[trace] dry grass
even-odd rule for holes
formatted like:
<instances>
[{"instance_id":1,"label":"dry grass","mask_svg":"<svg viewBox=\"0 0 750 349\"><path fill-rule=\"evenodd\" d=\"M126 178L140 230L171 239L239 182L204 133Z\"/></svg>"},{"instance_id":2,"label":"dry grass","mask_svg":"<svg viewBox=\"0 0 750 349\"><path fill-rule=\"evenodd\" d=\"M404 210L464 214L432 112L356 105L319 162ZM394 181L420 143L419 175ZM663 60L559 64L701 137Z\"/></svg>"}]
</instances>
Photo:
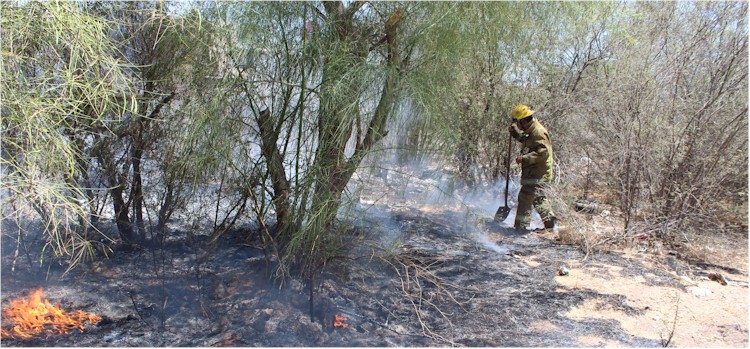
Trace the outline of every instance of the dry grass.
<instances>
[{"instance_id":1,"label":"dry grass","mask_svg":"<svg viewBox=\"0 0 750 349\"><path fill-rule=\"evenodd\" d=\"M585 252L590 253L597 251L631 251L655 256L664 263L667 257L672 256L693 263L702 263L730 270L736 270L746 274L748 270L748 236L744 234L729 230L724 234L710 233L703 233L683 234L687 238L675 239L654 234L634 232L626 235L622 228L622 218L612 214L586 214L574 212L568 212L563 218L560 228L555 238L562 244L578 246Z\"/></svg>"},{"instance_id":2,"label":"dry grass","mask_svg":"<svg viewBox=\"0 0 750 349\"><path fill-rule=\"evenodd\" d=\"M611 204L611 197L600 191L593 191L588 197L603 198L597 202L597 211L593 213L580 213L571 207L575 198L570 193L576 192L569 185L561 184L548 189L548 196L553 208L560 220L560 228L555 238L562 244L579 246L587 254L599 250L633 251L660 256L674 255L681 259L731 268L747 272L748 268L748 257L747 202L738 206L714 205L715 215L702 226L688 227L688 229L679 229L677 222L673 224L645 222L641 220L631 224L630 231L626 233L623 215L617 207ZM641 214L658 217L655 213L641 210Z\"/></svg>"}]
</instances>

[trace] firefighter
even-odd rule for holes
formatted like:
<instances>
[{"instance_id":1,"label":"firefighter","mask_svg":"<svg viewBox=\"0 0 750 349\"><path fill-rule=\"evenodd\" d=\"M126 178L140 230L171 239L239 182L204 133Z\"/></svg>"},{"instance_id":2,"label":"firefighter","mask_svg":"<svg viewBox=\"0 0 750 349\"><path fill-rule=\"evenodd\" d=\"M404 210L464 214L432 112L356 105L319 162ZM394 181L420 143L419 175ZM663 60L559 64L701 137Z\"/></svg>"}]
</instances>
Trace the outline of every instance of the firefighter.
<instances>
[{"instance_id":1,"label":"firefighter","mask_svg":"<svg viewBox=\"0 0 750 349\"><path fill-rule=\"evenodd\" d=\"M518 197L518 206L514 226L517 231L528 232L533 205L543 220L545 229L556 230L557 220L545 196L545 189L553 179L553 150L551 140L548 132L542 124L532 116L535 112L525 105L518 105L512 110L511 115L513 122L508 129L512 137L522 143L523 147L521 154L516 159L516 163L520 164L522 169L521 180L521 187Z\"/></svg>"}]
</instances>

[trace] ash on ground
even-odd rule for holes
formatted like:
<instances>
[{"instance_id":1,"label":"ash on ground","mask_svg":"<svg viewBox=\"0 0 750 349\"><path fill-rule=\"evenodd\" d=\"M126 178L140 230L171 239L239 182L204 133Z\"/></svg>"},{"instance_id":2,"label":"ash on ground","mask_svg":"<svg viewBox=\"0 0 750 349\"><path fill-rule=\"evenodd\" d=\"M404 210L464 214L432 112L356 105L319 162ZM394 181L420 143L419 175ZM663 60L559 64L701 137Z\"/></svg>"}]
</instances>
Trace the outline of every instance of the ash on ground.
<instances>
[{"instance_id":1,"label":"ash on ground","mask_svg":"<svg viewBox=\"0 0 750 349\"><path fill-rule=\"evenodd\" d=\"M301 346L350 347L417 346L572 347L588 346L578 339L587 336L602 336L623 346L658 347L660 342L627 334L617 322L602 320L572 320L564 314L589 298L610 302L609 297L592 291L563 287L555 281L561 261L584 258L579 248L558 244L552 237L535 234L516 236L504 234L501 226L489 222L492 208L502 203L497 191L487 190L490 202L461 199L450 193L441 198L431 188L446 184L428 175L390 184L387 194L369 195L361 193L355 208L342 214L350 223L352 236L372 242L385 252L377 254L360 245L345 257L329 262L314 290L313 320L310 313L309 286L303 280L281 285L274 281L262 250L247 236L253 236L252 226L225 234L213 249L206 247L206 237L175 229L163 245L133 249L116 248L111 258L88 263L64 275L64 268L48 261L40 266L36 259L14 256L18 241L12 233L3 233L2 266L2 305L32 289L42 287L49 300L65 309L79 309L102 316L104 320L80 333L50 335L29 340L2 338L3 346L203 346ZM623 266L636 273L643 267L614 253L601 253L589 259ZM334 327L336 316L343 317L346 327ZM667 285L671 275L659 274ZM523 258L534 255L533 266ZM627 308L636 314L644 309Z\"/></svg>"}]
</instances>

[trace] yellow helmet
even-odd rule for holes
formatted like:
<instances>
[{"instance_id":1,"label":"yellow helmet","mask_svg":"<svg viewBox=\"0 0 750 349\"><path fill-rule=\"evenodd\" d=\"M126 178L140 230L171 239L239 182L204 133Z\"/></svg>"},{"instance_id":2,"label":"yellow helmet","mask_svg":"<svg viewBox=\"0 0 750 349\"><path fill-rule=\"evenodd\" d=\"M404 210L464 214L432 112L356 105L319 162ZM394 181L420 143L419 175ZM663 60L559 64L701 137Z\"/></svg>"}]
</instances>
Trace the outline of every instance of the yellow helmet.
<instances>
[{"instance_id":1,"label":"yellow helmet","mask_svg":"<svg viewBox=\"0 0 750 349\"><path fill-rule=\"evenodd\" d=\"M528 106L522 104L517 106L512 110L511 114L511 118L517 120L519 120L527 117L532 115L535 111L531 110Z\"/></svg>"}]
</instances>

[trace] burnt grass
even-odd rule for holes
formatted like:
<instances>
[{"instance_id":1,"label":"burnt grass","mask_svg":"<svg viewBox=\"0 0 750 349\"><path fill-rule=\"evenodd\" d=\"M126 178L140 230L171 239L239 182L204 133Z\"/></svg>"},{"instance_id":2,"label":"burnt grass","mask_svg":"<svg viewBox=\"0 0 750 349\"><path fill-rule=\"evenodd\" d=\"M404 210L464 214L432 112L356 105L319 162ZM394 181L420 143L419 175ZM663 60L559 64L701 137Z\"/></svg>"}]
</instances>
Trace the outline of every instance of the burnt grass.
<instances>
[{"instance_id":1,"label":"burnt grass","mask_svg":"<svg viewBox=\"0 0 750 349\"><path fill-rule=\"evenodd\" d=\"M17 241L13 229L4 229L2 251L2 306L40 286L51 302L68 311L81 310L104 317L100 323L66 335L47 335L27 340L2 338L2 346L77 346L88 347L111 346L269 346L356 347L365 346L580 347L579 336L596 336L634 347L659 347L659 342L630 335L616 321L567 319L565 313L589 299L599 299L601 303L636 315L644 310L627 306L627 299L559 285L554 279L563 260L584 259L582 250L531 233L526 237L509 235L501 227L487 223L473 223L462 214L450 211L424 212L411 208L385 207L400 242L383 259L364 248L349 250L347 255L328 262L314 290L313 322L310 315L309 286L303 281L292 280L282 285L269 276L270 267L256 241L247 238L256 234L250 228L234 230L224 235L212 249L201 235L188 240L186 232L177 230L164 243L138 248L116 246L109 258L88 262L66 274L63 267L47 258L41 265L37 257L25 255L25 250L33 251L41 241L27 238L18 258L13 264ZM644 272L644 266L612 252L599 252L588 257L588 261L621 266L634 275ZM350 228L353 241L378 241L395 233L364 224ZM347 328L333 327L334 315L346 317ZM484 235L496 248L478 242L478 235ZM533 256L538 265L531 266L521 258Z\"/></svg>"}]
</instances>

